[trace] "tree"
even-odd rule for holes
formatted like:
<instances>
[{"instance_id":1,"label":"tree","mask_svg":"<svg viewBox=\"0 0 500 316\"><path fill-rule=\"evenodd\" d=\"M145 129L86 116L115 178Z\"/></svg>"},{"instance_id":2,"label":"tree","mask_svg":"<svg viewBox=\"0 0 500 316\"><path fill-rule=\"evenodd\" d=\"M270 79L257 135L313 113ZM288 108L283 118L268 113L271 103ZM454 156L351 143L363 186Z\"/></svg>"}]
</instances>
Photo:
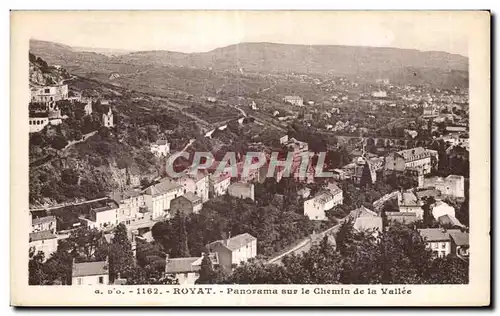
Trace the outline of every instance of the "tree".
<instances>
[{"instance_id":1,"label":"tree","mask_svg":"<svg viewBox=\"0 0 500 316\"><path fill-rule=\"evenodd\" d=\"M46 283L47 276L43 268L44 254L42 251L38 251L35 255L34 251L30 251L29 270L29 285L45 285Z\"/></svg>"},{"instance_id":2,"label":"tree","mask_svg":"<svg viewBox=\"0 0 500 316\"><path fill-rule=\"evenodd\" d=\"M199 274L199 278L196 280L196 284L215 284L223 282L225 275L223 271L218 267L214 269L213 264L208 254L204 254L201 265Z\"/></svg>"},{"instance_id":3,"label":"tree","mask_svg":"<svg viewBox=\"0 0 500 316\"><path fill-rule=\"evenodd\" d=\"M86 227L82 227L72 232L69 237L65 240L61 240L62 248L67 247L68 251L77 259L77 262L86 262L95 260L95 254L102 240L102 233L96 229L89 229Z\"/></svg>"},{"instance_id":4,"label":"tree","mask_svg":"<svg viewBox=\"0 0 500 316\"><path fill-rule=\"evenodd\" d=\"M131 275L134 265L134 258L132 250L131 244L128 238L127 228L124 224L120 223L114 230L114 236L111 242L109 249L110 280L112 281L119 275L125 277L127 277Z\"/></svg>"}]
</instances>

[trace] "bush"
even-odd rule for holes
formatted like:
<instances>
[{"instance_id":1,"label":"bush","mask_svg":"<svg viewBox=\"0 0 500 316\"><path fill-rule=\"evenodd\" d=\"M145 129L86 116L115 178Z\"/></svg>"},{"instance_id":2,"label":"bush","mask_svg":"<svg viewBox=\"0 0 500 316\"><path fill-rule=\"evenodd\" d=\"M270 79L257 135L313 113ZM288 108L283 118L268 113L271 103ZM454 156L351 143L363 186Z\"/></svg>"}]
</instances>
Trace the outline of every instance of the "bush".
<instances>
[{"instance_id":1,"label":"bush","mask_svg":"<svg viewBox=\"0 0 500 316\"><path fill-rule=\"evenodd\" d=\"M50 141L51 146L55 149L60 150L67 146L68 142L66 138L64 136L60 135L55 135Z\"/></svg>"}]
</instances>

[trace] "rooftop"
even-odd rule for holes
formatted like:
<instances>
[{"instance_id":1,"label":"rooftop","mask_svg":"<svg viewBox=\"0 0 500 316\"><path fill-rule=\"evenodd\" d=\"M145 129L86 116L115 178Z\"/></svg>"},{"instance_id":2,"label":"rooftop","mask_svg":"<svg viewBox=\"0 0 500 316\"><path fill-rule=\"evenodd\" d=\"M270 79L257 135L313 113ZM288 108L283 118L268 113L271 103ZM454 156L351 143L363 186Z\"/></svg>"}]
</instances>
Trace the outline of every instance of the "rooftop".
<instances>
[{"instance_id":1,"label":"rooftop","mask_svg":"<svg viewBox=\"0 0 500 316\"><path fill-rule=\"evenodd\" d=\"M180 198L184 198L188 200L192 203L194 204L199 203L201 203L201 198L193 193L191 192L186 192L183 196L177 197Z\"/></svg>"},{"instance_id":2,"label":"rooftop","mask_svg":"<svg viewBox=\"0 0 500 316\"><path fill-rule=\"evenodd\" d=\"M56 219L54 216L44 216L46 217L33 218L32 221L32 225L37 225L45 223L49 223L57 220Z\"/></svg>"},{"instance_id":3,"label":"rooftop","mask_svg":"<svg viewBox=\"0 0 500 316\"><path fill-rule=\"evenodd\" d=\"M145 190L147 194L154 196L156 196L164 194L171 191L183 187L177 183L168 179L156 184L149 187Z\"/></svg>"},{"instance_id":4,"label":"rooftop","mask_svg":"<svg viewBox=\"0 0 500 316\"><path fill-rule=\"evenodd\" d=\"M469 233L460 231L458 230L450 230L450 236L453 240L456 245L461 246L468 246L469 244Z\"/></svg>"},{"instance_id":5,"label":"rooftop","mask_svg":"<svg viewBox=\"0 0 500 316\"><path fill-rule=\"evenodd\" d=\"M448 241L450 240L450 236L448 231L444 229L440 228L427 228L425 229L420 229L418 230L421 236L427 241Z\"/></svg>"},{"instance_id":6,"label":"rooftop","mask_svg":"<svg viewBox=\"0 0 500 316\"><path fill-rule=\"evenodd\" d=\"M239 182L235 182L230 184L230 187L237 188L245 188L249 189L254 185L251 183Z\"/></svg>"},{"instance_id":7,"label":"rooftop","mask_svg":"<svg viewBox=\"0 0 500 316\"><path fill-rule=\"evenodd\" d=\"M198 257L186 257L184 258L171 258L167 259L165 270L166 273L180 273L195 272L200 270L200 266L196 265L192 265L200 258Z\"/></svg>"},{"instance_id":8,"label":"rooftop","mask_svg":"<svg viewBox=\"0 0 500 316\"><path fill-rule=\"evenodd\" d=\"M251 235L247 233L237 235L226 240L218 240L213 242L208 245L211 245L216 243L220 243L232 251L234 251L239 249L249 243L257 239Z\"/></svg>"},{"instance_id":9,"label":"rooftop","mask_svg":"<svg viewBox=\"0 0 500 316\"><path fill-rule=\"evenodd\" d=\"M427 156L429 153L425 148L421 147L417 147L415 148L398 151L397 153L400 155L406 160L410 161L415 159L418 157Z\"/></svg>"},{"instance_id":10,"label":"rooftop","mask_svg":"<svg viewBox=\"0 0 500 316\"><path fill-rule=\"evenodd\" d=\"M168 144L168 141L166 140L157 140L154 144L158 145L159 146L163 146Z\"/></svg>"},{"instance_id":11,"label":"rooftop","mask_svg":"<svg viewBox=\"0 0 500 316\"><path fill-rule=\"evenodd\" d=\"M73 265L73 269L72 276L74 277L78 277L98 275L105 275L109 273L108 268L108 263L105 261L100 261L96 262L90 262L76 263Z\"/></svg>"},{"instance_id":12,"label":"rooftop","mask_svg":"<svg viewBox=\"0 0 500 316\"><path fill-rule=\"evenodd\" d=\"M124 201L124 200L135 197L140 196L140 194L138 191L134 190L127 190L122 192L118 191L114 192L109 195L110 198L115 201L118 202Z\"/></svg>"},{"instance_id":13,"label":"rooftop","mask_svg":"<svg viewBox=\"0 0 500 316\"><path fill-rule=\"evenodd\" d=\"M46 240L58 238L50 231L46 230L47 231L42 231L30 233L29 236L29 240L30 242L42 240Z\"/></svg>"}]
</instances>

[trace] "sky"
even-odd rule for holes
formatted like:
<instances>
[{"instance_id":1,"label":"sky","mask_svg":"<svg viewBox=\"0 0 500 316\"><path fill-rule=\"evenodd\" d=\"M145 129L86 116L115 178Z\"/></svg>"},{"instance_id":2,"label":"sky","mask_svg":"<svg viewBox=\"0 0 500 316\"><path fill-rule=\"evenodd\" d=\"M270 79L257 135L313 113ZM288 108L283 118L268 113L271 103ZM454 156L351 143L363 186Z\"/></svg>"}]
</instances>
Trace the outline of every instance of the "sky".
<instances>
[{"instance_id":1,"label":"sky","mask_svg":"<svg viewBox=\"0 0 500 316\"><path fill-rule=\"evenodd\" d=\"M466 12L450 11L435 12L359 11L157 11L46 11L44 12L21 12L29 17L32 38L56 42L72 46L119 49L136 51L147 50L165 50L185 52L202 52L242 42L269 42L291 44L320 45L348 45L405 48L427 51L444 51L468 56L469 23L473 20L474 16Z\"/></svg>"}]
</instances>

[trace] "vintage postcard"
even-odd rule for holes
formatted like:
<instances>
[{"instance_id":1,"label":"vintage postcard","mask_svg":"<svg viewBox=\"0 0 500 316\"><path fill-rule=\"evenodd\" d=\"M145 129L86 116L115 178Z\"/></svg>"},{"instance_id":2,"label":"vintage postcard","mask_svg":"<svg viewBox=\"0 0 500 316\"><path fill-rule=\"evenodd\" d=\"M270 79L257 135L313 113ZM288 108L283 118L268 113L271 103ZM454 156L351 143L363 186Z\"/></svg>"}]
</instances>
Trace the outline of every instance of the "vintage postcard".
<instances>
[{"instance_id":1,"label":"vintage postcard","mask_svg":"<svg viewBox=\"0 0 500 316\"><path fill-rule=\"evenodd\" d=\"M11 304L17 306L489 306L490 300L490 12L481 11L11 11Z\"/></svg>"}]
</instances>

